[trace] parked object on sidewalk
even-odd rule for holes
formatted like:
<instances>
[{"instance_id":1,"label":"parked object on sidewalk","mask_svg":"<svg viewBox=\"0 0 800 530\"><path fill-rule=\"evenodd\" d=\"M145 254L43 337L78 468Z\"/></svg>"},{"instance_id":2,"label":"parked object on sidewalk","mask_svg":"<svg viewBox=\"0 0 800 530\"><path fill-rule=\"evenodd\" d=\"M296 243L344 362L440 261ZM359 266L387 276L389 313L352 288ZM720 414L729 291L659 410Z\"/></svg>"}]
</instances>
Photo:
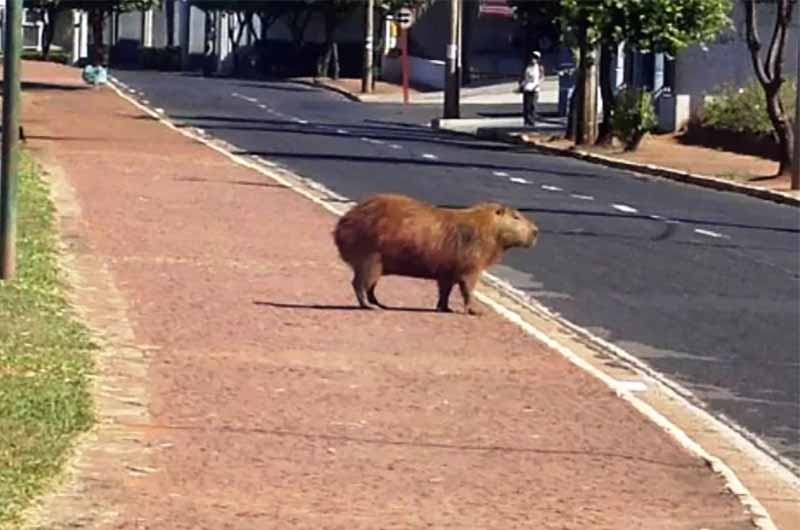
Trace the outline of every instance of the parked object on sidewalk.
<instances>
[{"instance_id":1,"label":"parked object on sidewalk","mask_svg":"<svg viewBox=\"0 0 800 530\"><path fill-rule=\"evenodd\" d=\"M88 84L95 86L107 83L107 71L105 67L101 66L88 65L83 69L82 76L83 80Z\"/></svg>"},{"instance_id":2,"label":"parked object on sidewalk","mask_svg":"<svg viewBox=\"0 0 800 530\"><path fill-rule=\"evenodd\" d=\"M334 239L341 257L354 270L353 287L361 308L384 307L375 297L375 288L382 275L394 275L436 280L439 288L438 311L450 312L448 301L453 286L458 284L463 298L466 313L479 314L473 304L472 293L481 273L501 260L506 250L515 247L533 247L538 237L538 227L516 210L495 202L481 202L466 208L441 208L400 194L378 194L358 204L339 220L334 232Z\"/></svg>"}]
</instances>

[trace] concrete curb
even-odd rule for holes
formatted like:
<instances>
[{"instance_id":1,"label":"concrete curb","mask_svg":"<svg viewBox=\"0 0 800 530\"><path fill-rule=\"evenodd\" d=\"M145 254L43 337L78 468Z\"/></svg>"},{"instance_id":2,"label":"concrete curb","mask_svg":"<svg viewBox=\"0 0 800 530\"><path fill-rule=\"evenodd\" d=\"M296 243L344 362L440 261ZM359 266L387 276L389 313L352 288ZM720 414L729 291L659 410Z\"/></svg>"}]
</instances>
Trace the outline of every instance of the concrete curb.
<instances>
[{"instance_id":1,"label":"concrete curb","mask_svg":"<svg viewBox=\"0 0 800 530\"><path fill-rule=\"evenodd\" d=\"M365 100L359 95L333 84L318 80L311 80L296 78L290 80L291 81L308 86L316 88L323 88L338 93L355 102L370 102L371 100Z\"/></svg>"},{"instance_id":2,"label":"concrete curb","mask_svg":"<svg viewBox=\"0 0 800 530\"><path fill-rule=\"evenodd\" d=\"M655 165L631 162L607 156L600 155L577 149L570 150L546 145L541 142L527 138L524 134L520 135L504 132L500 133L486 129L478 129L476 133L477 137L528 146L532 149L552 155L571 157L606 166L660 177L718 190L744 194L758 198L792 206L800 206L800 198L784 193L742 184L712 176L691 173Z\"/></svg>"}]
</instances>

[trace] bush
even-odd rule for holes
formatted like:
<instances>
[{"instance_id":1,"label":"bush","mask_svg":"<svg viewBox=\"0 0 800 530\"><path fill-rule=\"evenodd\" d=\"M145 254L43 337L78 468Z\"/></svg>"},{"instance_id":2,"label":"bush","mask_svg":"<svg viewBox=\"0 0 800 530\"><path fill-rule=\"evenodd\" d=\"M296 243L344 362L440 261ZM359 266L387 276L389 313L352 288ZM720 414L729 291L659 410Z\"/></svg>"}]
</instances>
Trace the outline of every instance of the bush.
<instances>
[{"instance_id":1,"label":"bush","mask_svg":"<svg viewBox=\"0 0 800 530\"><path fill-rule=\"evenodd\" d=\"M71 54L68 52L60 50L51 50L48 57L46 59L41 52L31 51L25 50L22 54L22 58L23 60L52 62L67 65L71 63Z\"/></svg>"},{"instance_id":2,"label":"bush","mask_svg":"<svg viewBox=\"0 0 800 530\"><path fill-rule=\"evenodd\" d=\"M741 88L728 85L724 86L711 96L704 107L702 125L709 128L748 133L759 135L772 135L773 129L766 108L765 94L758 81L754 81ZM793 121L795 114L796 92L797 86L796 80L783 83L780 96L788 117Z\"/></svg>"},{"instance_id":3,"label":"bush","mask_svg":"<svg viewBox=\"0 0 800 530\"><path fill-rule=\"evenodd\" d=\"M644 136L655 128L657 121L653 105L652 96L649 92L636 88L626 88L616 95L614 105L614 111L612 119L612 126L613 134L623 142L626 150L631 151L637 149Z\"/></svg>"}]
</instances>

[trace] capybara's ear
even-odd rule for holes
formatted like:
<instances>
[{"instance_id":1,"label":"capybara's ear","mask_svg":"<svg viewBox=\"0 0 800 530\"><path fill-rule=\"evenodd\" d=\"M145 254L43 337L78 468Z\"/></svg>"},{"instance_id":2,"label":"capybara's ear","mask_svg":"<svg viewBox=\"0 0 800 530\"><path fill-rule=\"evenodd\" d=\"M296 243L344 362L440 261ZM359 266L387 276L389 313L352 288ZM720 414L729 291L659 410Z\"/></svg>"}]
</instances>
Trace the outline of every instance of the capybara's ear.
<instances>
[{"instance_id":1,"label":"capybara's ear","mask_svg":"<svg viewBox=\"0 0 800 530\"><path fill-rule=\"evenodd\" d=\"M499 206L495 211L496 215L500 216L505 214L507 209L507 208L503 206Z\"/></svg>"}]
</instances>

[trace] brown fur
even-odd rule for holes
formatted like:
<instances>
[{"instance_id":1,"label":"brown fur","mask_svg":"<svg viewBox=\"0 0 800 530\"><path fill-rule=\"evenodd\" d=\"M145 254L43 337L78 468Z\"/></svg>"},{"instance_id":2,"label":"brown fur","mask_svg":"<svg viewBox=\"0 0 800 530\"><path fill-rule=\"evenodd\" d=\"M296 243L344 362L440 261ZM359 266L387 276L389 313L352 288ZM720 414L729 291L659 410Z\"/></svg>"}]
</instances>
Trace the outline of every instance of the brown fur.
<instances>
[{"instance_id":1,"label":"brown fur","mask_svg":"<svg viewBox=\"0 0 800 530\"><path fill-rule=\"evenodd\" d=\"M439 208L403 195L383 194L371 197L357 205L339 220L333 235L341 257L354 270L353 289L362 308L371 308L370 304L384 308L375 297L375 286L382 275L397 275L436 280L439 288L438 311L449 311L448 300L453 286L458 284L465 304L465 310L471 314L478 314L472 303L472 292L481 273L501 260L505 251L513 247L533 247L539 233L537 226L515 210L493 202L479 203L465 209Z\"/></svg>"}]
</instances>

